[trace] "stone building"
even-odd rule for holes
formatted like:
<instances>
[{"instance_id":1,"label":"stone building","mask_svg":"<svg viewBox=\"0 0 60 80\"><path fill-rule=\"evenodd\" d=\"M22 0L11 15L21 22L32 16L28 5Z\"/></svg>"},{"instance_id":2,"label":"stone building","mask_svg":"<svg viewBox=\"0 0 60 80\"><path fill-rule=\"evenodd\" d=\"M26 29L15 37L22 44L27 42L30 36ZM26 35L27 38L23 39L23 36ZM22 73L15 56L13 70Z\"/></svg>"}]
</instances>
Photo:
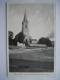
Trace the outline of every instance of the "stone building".
<instances>
[{"instance_id":1,"label":"stone building","mask_svg":"<svg viewBox=\"0 0 60 80\"><path fill-rule=\"evenodd\" d=\"M25 42L28 46L29 45L31 40L31 36L29 34L28 21L26 12L26 8L25 10L24 17L22 23L22 32L25 38L24 39L24 44Z\"/></svg>"},{"instance_id":2,"label":"stone building","mask_svg":"<svg viewBox=\"0 0 60 80\"><path fill-rule=\"evenodd\" d=\"M26 8L24 14L24 15L22 23L22 31L15 36L15 40L17 40L17 42L24 43L26 47L27 46L30 46L31 40L32 40L30 35L29 34L28 21L26 12Z\"/></svg>"},{"instance_id":3,"label":"stone building","mask_svg":"<svg viewBox=\"0 0 60 80\"><path fill-rule=\"evenodd\" d=\"M29 36L29 32L28 25L28 21L26 12L26 8L25 11L22 23L22 32L24 36Z\"/></svg>"}]
</instances>

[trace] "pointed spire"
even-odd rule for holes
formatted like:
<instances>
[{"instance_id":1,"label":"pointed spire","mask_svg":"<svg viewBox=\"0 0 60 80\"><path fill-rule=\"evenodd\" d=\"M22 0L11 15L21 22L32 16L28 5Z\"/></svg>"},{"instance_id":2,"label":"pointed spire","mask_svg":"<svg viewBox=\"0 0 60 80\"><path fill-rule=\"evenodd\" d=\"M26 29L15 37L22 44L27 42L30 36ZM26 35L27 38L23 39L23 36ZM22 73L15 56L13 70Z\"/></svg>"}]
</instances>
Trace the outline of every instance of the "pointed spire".
<instances>
[{"instance_id":1,"label":"pointed spire","mask_svg":"<svg viewBox=\"0 0 60 80\"><path fill-rule=\"evenodd\" d=\"M26 9L25 7L24 15L22 23L22 31L23 33L26 29L25 28L29 29L28 28L28 23L26 11Z\"/></svg>"},{"instance_id":2,"label":"pointed spire","mask_svg":"<svg viewBox=\"0 0 60 80\"><path fill-rule=\"evenodd\" d=\"M25 7L24 18L27 16L26 13L26 9Z\"/></svg>"},{"instance_id":3,"label":"pointed spire","mask_svg":"<svg viewBox=\"0 0 60 80\"><path fill-rule=\"evenodd\" d=\"M27 17L26 9L25 7L24 18L23 20L28 22Z\"/></svg>"}]
</instances>

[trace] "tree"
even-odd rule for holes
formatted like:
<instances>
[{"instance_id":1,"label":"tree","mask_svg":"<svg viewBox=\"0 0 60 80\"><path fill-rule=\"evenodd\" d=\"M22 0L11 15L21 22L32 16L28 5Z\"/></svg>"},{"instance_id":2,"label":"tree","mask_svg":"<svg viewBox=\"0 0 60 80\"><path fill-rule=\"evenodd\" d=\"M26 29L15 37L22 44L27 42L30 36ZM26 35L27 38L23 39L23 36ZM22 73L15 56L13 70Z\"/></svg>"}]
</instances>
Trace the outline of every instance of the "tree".
<instances>
[{"instance_id":1,"label":"tree","mask_svg":"<svg viewBox=\"0 0 60 80\"><path fill-rule=\"evenodd\" d=\"M51 45L52 47L52 43L50 39L49 41L49 38L45 38L43 37L38 40L38 44L45 44L50 47Z\"/></svg>"},{"instance_id":2,"label":"tree","mask_svg":"<svg viewBox=\"0 0 60 80\"><path fill-rule=\"evenodd\" d=\"M16 35L14 40L18 42L23 43L24 37L23 33L21 32Z\"/></svg>"},{"instance_id":3,"label":"tree","mask_svg":"<svg viewBox=\"0 0 60 80\"><path fill-rule=\"evenodd\" d=\"M13 45L13 32L12 31L8 31L8 35L9 45Z\"/></svg>"},{"instance_id":4,"label":"tree","mask_svg":"<svg viewBox=\"0 0 60 80\"><path fill-rule=\"evenodd\" d=\"M13 32L12 31L8 31L8 38L11 38L12 40L13 36Z\"/></svg>"}]
</instances>

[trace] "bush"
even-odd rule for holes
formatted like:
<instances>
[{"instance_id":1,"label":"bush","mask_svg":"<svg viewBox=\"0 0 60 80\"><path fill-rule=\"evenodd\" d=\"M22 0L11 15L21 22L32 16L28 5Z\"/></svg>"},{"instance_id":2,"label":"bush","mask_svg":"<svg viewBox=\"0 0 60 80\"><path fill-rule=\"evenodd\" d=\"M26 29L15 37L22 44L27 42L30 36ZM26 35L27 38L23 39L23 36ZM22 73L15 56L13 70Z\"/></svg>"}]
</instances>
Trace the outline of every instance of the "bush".
<instances>
[{"instance_id":1,"label":"bush","mask_svg":"<svg viewBox=\"0 0 60 80\"><path fill-rule=\"evenodd\" d=\"M49 38L45 38L43 37L38 40L38 44L45 44L50 47L51 45L52 47L52 43L50 39L49 41Z\"/></svg>"},{"instance_id":2,"label":"bush","mask_svg":"<svg viewBox=\"0 0 60 80\"><path fill-rule=\"evenodd\" d=\"M9 45L13 45L13 32L12 31L8 31L8 35Z\"/></svg>"},{"instance_id":3,"label":"bush","mask_svg":"<svg viewBox=\"0 0 60 80\"><path fill-rule=\"evenodd\" d=\"M22 43L23 43L24 37L23 33L21 32L19 33L15 36L15 41Z\"/></svg>"}]
</instances>

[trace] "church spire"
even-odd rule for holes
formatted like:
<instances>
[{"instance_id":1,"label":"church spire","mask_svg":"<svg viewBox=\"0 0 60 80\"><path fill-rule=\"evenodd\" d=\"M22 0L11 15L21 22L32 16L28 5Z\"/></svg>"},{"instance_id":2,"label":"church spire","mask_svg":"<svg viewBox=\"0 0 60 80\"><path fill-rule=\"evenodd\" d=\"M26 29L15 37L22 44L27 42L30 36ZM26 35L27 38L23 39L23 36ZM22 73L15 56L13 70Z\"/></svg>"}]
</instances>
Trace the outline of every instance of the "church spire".
<instances>
[{"instance_id":1,"label":"church spire","mask_svg":"<svg viewBox=\"0 0 60 80\"><path fill-rule=\"evenodd\" d=\"M26 9L25 9L23 21L26 22L24 21L28 22L27 17Z\"/></svg>"},{"instance_id":2,"label":"church spire","mask_svg":"<svg viewBox=\"0 0 60 80\"><path fill-rule=\"evenodd\" d=\"M24 15L22 23L22 32L24 36L24 41L26 46L29 46L30 42L30 38L28 26L28 22L27 18L26 9L25 10Z\"/></svg>"},{"instance_id":3,"label":"church spire","mask_svg":"<svg viewBox=\"0 0 60 80\"><path fill-rule=\"evenodd\" d=\"M26 8L24 14L24 15L22 23L22 31L24 35L28 35L29 34L28 23L26 11Z\"/></svg>"}]
</instances>

